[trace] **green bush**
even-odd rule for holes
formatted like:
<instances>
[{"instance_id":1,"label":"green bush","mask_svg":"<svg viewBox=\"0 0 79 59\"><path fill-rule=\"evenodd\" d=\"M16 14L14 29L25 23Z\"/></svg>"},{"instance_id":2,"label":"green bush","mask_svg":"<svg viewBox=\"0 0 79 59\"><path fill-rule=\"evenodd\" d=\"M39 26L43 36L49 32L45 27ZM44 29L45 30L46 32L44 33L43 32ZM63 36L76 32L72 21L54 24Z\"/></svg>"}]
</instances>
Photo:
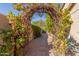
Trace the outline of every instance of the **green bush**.
<instances>
[{"instance_id":1,"label":"green bush","mask_svg":"<svg viewBox=\"0 0 79 59\"><path fill-rule=\"evenodd\" d=\"M10 28L8 29L3 30L0 34L0 37L3 42L1 45L0 50L0 55L12 55L12 49L11 51L12 45L12 35L13 33L11 29Z\"/></svg>"}]
</instances>

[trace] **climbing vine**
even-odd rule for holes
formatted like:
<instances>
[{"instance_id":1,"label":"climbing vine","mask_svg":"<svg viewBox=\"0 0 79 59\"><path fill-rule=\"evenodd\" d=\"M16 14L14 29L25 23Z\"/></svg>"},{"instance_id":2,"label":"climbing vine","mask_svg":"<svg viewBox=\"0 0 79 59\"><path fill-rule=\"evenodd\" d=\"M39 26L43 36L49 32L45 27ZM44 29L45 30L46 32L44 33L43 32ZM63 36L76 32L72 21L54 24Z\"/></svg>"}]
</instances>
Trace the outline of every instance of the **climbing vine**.
<instances>
[{"instance_id":1,"label":"climbing vine","mask_svg":"<svg viewBox=\"0 0 79 59\"><path fill-rule=\"evenodd\" d=\"M62 14L62 17L61 16L60 23L59 22L60 25L58 31L57 31L57 39L54 39L54 41L53 41L54 53L55 53L55 55L67 55L67 53L69 52L69 49L68 48L69 48L69 44L70 43L67 38L70 30L70 28L72 23L72 21L69 20L71 19L70 15L69 16L67 16L70 13L66 8ZM67 17L66 16L67 16Z\"/></svg>"}]
</instances>

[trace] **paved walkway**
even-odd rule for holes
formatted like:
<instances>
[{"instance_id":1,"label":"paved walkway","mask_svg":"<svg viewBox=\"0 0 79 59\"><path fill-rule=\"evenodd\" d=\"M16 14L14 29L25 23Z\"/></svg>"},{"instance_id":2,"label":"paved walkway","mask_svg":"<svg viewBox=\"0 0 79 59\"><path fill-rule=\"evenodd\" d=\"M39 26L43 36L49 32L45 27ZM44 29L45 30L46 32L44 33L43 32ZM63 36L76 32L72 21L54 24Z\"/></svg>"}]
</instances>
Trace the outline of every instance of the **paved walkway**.
<instances>
[{"instance_id":1,"label":"paved walkway","mask_svg":"<svg viewBox=\"0 0 79 59\"><path fill-rule=\"evenodd\" d=\"M28 52L27 53L28 56L46 56L53 55L52 50L51 40L52 41L51 39L48 39L48 35L45 33L43 33L41 37L38 38L31 41L29 45L29 47L30 47Z\"/></svg>"}]
</instances>

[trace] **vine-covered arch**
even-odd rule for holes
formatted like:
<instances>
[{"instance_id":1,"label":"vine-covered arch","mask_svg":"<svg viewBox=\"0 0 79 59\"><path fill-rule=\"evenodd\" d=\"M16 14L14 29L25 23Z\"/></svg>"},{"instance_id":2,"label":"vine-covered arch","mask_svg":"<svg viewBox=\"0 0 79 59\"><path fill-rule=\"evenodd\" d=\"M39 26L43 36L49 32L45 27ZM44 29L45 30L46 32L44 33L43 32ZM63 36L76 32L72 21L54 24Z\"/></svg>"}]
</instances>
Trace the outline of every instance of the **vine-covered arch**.
<instances>
[{"instance_id":1,"label":"vine-covered arch","mask_svg":"<svg viewBox=\"0 0 79 59\"><path fill-rule=\"evenodd\" d=\"M34 4L32 5L31 5L28 7L26 9L22 14L23 14L22 17L22 24L27 26L26 27L26 28L30 27L31 29L31 19L32 15L36 12L44 12L49 14L53 20L54 22L54 29L53 27L54 31L53 30L54 34L53 32L54 35L56 33L58 29L57 29L59 25L60 24L58 24L61 17L60 18L61 15L55 8L53 5L47 4ZM28 31L29 33L29 28ZM31 33L32 33L32 32L31 31Z\"/></svg>"},{"instance_id":2,"label":"vine-covered arch","mask_svg":"<svg viewBox=\"0 0 79 59\"><path fill-rule=\"evenodd\" d=\"M27 55L27 51L29 50L26 50L30 48L27 46L30 46L25 43L28 43L32 38L33 40L33 36L34 32L33 34L34 31L32 30L33 28L31 22L31 18L35 12L44 12L49 14L46 19L48 20L51 18L49 17L48 16L51 16L52 19L50 20L54 20L53 21L49 21L47 22L53 23L51 27L51 25L49 26L51 29L52 30L48 29L47 30L51 31L52 35L53 34L51 39L53 40L51 43L53 47L53 54L56 55L66 55L71 53L72 54L71 52L74 52L70 50L73 50L71 49L70 48L70 43L71 39L70 42L67 38L68 35L70 30L71 25L72 21L71 23L70 18L71 18L69 13L70 13L68 9L67 9L63 11L59 8L54 8L56 7L52 5L54 4L27 4L27 6L23 7L25 5L21 4L18 4L18 7L15 3L15 9L20 10L24 13L20 14L17 15L19 16L15 16L12 12L7 16L9 17L7 17L11 26L11 28L9 28L9 29L2 32L0 36L4 42L6 44L4 45L2 44L1 48L0 46L1 50L0 48L1 51L0 51L3 55L6 51L7 52L10 54L10 52L13 56L13 54L16 55ZM7 44L11 43L10 44L10 45ZM10 46L10 48L7 47ZM5 48L4 50L2 49ZM7 40L8 38L8 42Z\"/></svg>"},{"instance_id":3,"label":"vine-covered arch","mask_svg":"<svg viewBox=\"0 0 79 59\"><path fill-rule=\"evenodd\" d=\"M70 18L69 14L68 16L69 12L68 10L67 10L60 12L55 9L55 5L54 7L52 4L33 4L29 6L28 5L26 9L22 14L21 23L22 21L22 23L25 27L27 32L26 35L28 38L27 40L31 40L33 37L33 33L31 25L31 19L32 15L36 12L43 12L48 13L51 17L53 21L54 24L52 25L53 27L52 31L54 32L52 34L54 35L53 39L54 39L52 43L55 45L53 45L54 49L54 52L53 50L55 56L56 55L64 55L68 53L68 49L67 51L68 47L67 41L68 43L67 37L69 34L70 29L71 25L71 21L69 20ZM62 48L63 43L64 41L64 45Z\"/></svg>"}]
</instances>

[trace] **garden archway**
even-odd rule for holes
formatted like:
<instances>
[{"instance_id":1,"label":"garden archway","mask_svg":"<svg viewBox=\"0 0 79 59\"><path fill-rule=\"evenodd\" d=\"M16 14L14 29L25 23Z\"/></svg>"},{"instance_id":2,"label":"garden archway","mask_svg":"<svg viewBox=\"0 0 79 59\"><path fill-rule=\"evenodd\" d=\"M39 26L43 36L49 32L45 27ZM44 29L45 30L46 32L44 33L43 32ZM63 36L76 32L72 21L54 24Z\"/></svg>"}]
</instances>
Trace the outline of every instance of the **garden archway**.
<instances>
[{"instance_id":1,"label":"garden archway","mask_svg":"<svg viewBox=\"0 0 79 59\"><path fill-rule=\"evenodd\" d=\"M56 11L53 5L47 4L35 4L31 5L28 7L26 9L23 13L22 18L21 20L23 25L25 25L26 29L27 27L28 32L31 32L27 34L29 35L33 33L32 32L31 29L32 31L31 26L31 19L32 15L36 12L41 12L48 13L54 21L54 29L53 34L57 34L56 33L58 29L59 23L59 21L61 17L60 18L61 14L59 13L57 12L59 11ZM26 12L25 13L25 11L26 11ZM30 29L30 30L29 31L29 29Z\"/></svg>"},{"instance_id":2,"label":"garden archway","mask_svg":"<svg viewBox=\"0 0 79 59\"><path fill-rule=\"evenodd\" d=\"M27 7L26 10L22 13L22 18L21 18L21 21L22 23L25 27L27 31L26 35L28 36L29 39L28 39L30 41L32 39L32 36L33 36L32 28L31 28L31 18L33 14L38 11L38 12L45 12L45 13L48 13L51 16L52 20L54 20L54 24L52 25L53 27L52 31L54 32L52 34L55 35L55 38L54 38L55 39L53 44L56 44L56 45L54 45L54 47L56 51L53 52L58 53L54 55L65 55L67 53L67 50L66 49L68 45L66 44L67 42L66 39L68 35L70 30L71 23L70 20L69 21L70 17L66 19L63 19L64 16L63 15L62 13L60 13L55 9L55 7L52 5L51 4L33 4ZM61 46L62 43L65 42L65 44L64 47ZM57 50L58 48L59 50ZM66 16L65 14L64 15ZM65 20L67 20L65 21ZM63 24L65 24L63 25ZM69 24L67 25L67 24ZM64 27L64 26L66 26ZM66 22L67 22L67 23ZM65 23L66 23L66 24ZM60 47L59 47L60 46ZM65 48L65 49L64 48ZM59 52L60 51L60 52Z\"/></svg>"}]
</instances>

